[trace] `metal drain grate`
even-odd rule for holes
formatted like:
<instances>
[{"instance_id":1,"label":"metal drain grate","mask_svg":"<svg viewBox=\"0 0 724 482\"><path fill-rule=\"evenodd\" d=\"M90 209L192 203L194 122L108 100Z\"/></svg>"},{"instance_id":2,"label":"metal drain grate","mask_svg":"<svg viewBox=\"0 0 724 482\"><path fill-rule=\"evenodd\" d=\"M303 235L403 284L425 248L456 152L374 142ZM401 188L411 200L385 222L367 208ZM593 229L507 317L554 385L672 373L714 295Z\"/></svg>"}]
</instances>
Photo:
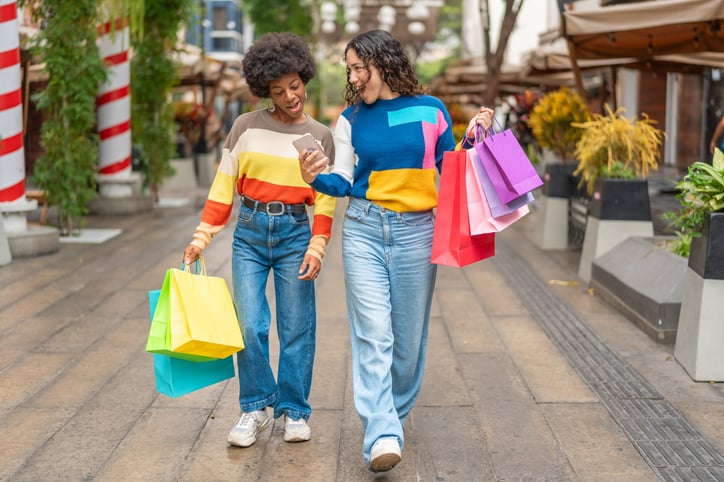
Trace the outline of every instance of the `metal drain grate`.
<instances>
[{"instance_id":1,"label":"metal drain grate","mask_svg":"<svg viewBox=\"0 0 724 482\"><path fill-rule=\"evenodd\" d=\"M557 297L526 263L513 253L503 240L496 240L496 255L493 261L515 291L526 295L520 297L522 303L581 377L599 397L602 403L655 473L664 481L724 481L724 456L714 447L690 424L632 367L605 344L595 334L566 303Z\"/></svg>"}]
</instances>

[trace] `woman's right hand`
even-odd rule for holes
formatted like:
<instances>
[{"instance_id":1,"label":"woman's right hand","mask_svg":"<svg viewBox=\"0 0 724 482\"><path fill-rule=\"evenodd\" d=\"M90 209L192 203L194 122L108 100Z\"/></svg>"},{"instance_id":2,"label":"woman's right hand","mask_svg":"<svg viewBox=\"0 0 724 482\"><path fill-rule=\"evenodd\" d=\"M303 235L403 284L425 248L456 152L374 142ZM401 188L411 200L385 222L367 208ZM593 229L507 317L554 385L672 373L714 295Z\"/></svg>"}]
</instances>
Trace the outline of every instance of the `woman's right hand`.
<instances>
[{"instance_id":1,"label":"woman's right hand","mask_svg":"<svg viewBox=\"0 0 724 482\"><path fill-rule=\"evenodd\" d=\"M298 159L300 163L301 174L303 179L307 184L311 184L316 179L317 175L323 172L329 166L329 158L318 150L306 150L299 154Z\"/></svg>"},{"instance_id":2,"label":"woman's right hand","mask_svg":"<svg viewBox=\"0 0 724 482\"><path fill-rule=\"evenodd\" d=\"M199 259L202 249L190 243L184 251L183 257L183 261L186 265L190 265Z\"/></svg>"}]
</instances>

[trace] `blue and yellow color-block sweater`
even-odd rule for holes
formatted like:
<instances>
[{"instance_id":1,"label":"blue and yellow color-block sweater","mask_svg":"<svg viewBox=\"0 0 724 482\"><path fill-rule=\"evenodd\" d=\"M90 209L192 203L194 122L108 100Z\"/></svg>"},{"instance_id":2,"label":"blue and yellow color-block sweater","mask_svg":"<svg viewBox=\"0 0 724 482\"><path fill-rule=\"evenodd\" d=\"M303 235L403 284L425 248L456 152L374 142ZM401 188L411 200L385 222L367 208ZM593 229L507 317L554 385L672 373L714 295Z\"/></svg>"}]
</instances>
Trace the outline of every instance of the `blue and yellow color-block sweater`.
<instances>
[{"instance_id":1,"label":"blue and yellow color-block sweater","mask_svg":"<svg viewBox=\"0 0 724 482\"><path fill-rule=\"evenodd\" d=\"M389 100L378 100L370 105L360 103L349 107L343 111L337 122L335 133L335 158L333 171L328 174L320 174L311 185L318 191L337 197L349 196L363 198L388 209L398 212L422 211L432 209L437 205L436 177L441 170L444 151L454 150L455 146L449 114L440 100L428 95L402 96Z\"/></svg>"}]
</instances>

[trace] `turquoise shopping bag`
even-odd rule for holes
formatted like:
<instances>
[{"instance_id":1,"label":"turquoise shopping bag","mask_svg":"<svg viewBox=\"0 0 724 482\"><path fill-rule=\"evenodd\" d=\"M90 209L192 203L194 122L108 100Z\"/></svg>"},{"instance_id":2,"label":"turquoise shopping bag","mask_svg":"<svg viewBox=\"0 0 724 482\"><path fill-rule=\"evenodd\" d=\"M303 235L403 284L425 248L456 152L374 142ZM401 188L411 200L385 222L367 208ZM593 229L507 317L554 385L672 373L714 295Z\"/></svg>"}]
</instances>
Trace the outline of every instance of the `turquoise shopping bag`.
<instances>
[{"instance_id":1,"label":"turquoise shopping bag","mask_svg":"<svg viewBox=\"0 0 724 482\"><path fill-rule=\"evenodd\" d=\"M209 361L190 361L160 354L153 354L156 385L157 391L170 397L176 398L235 376L235 370L233 360L233 355L223 359L213 359ZM148 293L150 316L152 321L161 290L153 290Z\"/></svg>"}]
</instances>

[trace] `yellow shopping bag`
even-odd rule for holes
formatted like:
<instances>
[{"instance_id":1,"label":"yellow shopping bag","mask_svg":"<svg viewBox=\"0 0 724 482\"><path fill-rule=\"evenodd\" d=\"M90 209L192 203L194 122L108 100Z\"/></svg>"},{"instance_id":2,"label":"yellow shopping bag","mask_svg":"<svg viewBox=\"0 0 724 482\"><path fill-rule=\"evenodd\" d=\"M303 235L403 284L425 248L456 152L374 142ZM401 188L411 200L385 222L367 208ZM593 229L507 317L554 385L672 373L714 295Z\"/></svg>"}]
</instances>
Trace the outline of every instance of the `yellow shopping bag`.
<instances>
[{"instance_id":1,"label":"yellow shopping bag","mask_svg":"<svg viewBox=\"0 0 724 482\"><path fill-rule=\"evenodd\" d=\"M207 276L205 266L201 259L201 273L192 273L188 265L182 270L173 268L168 270L164 284L169 283L168 293L169 299L169 325L172 352L214 358L225 358L243 349L244 345L241 330L232 299L225 280L219 277Z\"/></svg>"}]
</instances>

